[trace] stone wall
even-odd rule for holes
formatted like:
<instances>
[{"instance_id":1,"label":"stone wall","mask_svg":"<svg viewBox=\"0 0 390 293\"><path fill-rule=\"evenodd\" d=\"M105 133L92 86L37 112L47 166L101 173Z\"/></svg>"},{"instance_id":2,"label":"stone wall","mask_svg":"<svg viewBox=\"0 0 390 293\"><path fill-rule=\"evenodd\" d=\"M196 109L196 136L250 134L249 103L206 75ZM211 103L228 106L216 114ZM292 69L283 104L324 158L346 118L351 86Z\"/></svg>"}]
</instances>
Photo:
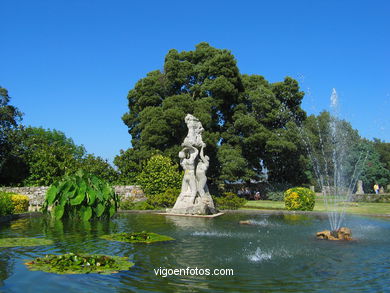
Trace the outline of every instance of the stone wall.
<instances>
[{"instance_id":1,"label":"stone wall","mask_svg":"<svg viewBox=\"0 0 390 293\"><path fill-rule=\"evenodd\" d=\"M40 206L43 204L48 187L46 186L42 186L40 187L0 187L1 192L2 191L11 192L13 193L20 194L28 196L30 200L29 202L30 206Z\"/></svg>"},{"instance_id":2,"label":"stone wall","mask_svg":"<svg viewBox=\"0 0 390 293\"><path fill-rule=\"evenodd\" d=\"M0 190L3 191L9 192L26 195L30 198L30 207L37 207L43 204L48 187L43 186L41 187L0 187ZM146 199L145 195L139 186L113 186L115 193L122 199L124 199L132 197L134 201L141 201Z\"/></svg>"}]
</instances>

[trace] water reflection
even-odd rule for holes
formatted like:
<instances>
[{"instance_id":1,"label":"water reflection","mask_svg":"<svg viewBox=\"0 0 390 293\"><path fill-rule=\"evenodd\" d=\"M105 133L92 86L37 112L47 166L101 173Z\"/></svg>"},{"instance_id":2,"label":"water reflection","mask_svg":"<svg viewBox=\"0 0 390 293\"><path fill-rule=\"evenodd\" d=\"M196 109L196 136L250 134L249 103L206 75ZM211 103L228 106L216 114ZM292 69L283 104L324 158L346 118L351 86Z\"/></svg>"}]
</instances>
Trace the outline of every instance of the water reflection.
<instances>
[{"instance_id":1,"label":"water reflection","mask_svg":"<svg viewBox=\"0 0 390 293\"><path fill-rule=\"evenodd\" d=\"M50 221L43 217L17 221L1 227L0 237L24 236L35 237L45 237L55 241L54 245L34 247L19 247L0 250L0 291L25 292L25 288L30 288L30 292L54 292L60 290L70 292L175 292L202 291L206 292L313 291L317 290L330 291L337 286L339 291L348 292L355 290L365 290L370 286L378 291L383 291L390 276L388 268L387 251L390 244L390 224L389 220L355 217L349 218L349 224L358 240L352 243L332 243L316 240L314 235L327 219L305 215L265 215L244 213L246 214L227 214L213 219L178 217L169 217L151 214L120 214L110 221L99 221L88 223L73 221ZM136 264L130 270L107 276L93 275L58 275L39 272L31 272L22 264L28 259L52 253L65 253L68 252L80 252L127 256ZM155 232L173 237L176 241L151 244L132 244L104 240L98 237L105 234L143 230ZM234 276L171 276L163 277L155 274L154 269L172 268L185 269L192 268L215 269L227 268L234 270ZM254 225L240 225L239 220L252 220ZM43 288L41 280L45 280Z\"/></svg>"}]
</instances>

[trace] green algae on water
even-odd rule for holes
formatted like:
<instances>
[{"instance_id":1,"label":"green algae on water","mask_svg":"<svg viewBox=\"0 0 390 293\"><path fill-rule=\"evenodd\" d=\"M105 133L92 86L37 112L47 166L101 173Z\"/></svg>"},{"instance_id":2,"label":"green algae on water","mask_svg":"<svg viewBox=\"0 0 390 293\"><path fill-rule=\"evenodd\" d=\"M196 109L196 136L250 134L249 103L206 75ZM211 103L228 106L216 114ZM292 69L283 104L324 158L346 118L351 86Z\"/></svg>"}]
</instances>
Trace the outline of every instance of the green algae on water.
<instances>
[{"instance_id":1,"label":"green algae on water","mask_svg":"<svg viewBox=\"0 0 390 293\"><path fill-rule=\"evenodd\" d=\"M33 246L52 245L53 241L49 239L39 238L23 238L20 237L16 238L1 238L0 241L0 247L29 247Z\"/></svg>"}]
</instances>

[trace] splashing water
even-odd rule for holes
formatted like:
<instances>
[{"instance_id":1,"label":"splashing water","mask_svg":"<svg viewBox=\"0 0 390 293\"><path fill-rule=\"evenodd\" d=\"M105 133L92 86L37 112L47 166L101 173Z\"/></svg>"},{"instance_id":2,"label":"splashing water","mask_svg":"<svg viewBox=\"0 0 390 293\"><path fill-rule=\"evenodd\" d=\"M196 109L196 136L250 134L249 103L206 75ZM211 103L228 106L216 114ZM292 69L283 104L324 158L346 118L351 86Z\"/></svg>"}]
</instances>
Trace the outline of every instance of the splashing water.
<instances>
[{"instance_id":1,"label":"splashing water","mask_svg":"<svg viewBox=\"0 0 390 293\"><path fill-rule=\"evenodd\" d=\"M346 122L339 118L338 94L334 88L330 98L330 114L329 125L324 128L317 119L316 124L319 140L318 145L314 145L308 138L307 134L302 135L303 140L312 163L315 175L323 194L324 201L332 231L338 230L341 226L345 218L345 202L350 201L358 179L363 169L364 163L367 157L367 153L362 152L356 157L351 156L353 144L349 139L350 137L347 131Z\"/></svg>"}]
</instances>

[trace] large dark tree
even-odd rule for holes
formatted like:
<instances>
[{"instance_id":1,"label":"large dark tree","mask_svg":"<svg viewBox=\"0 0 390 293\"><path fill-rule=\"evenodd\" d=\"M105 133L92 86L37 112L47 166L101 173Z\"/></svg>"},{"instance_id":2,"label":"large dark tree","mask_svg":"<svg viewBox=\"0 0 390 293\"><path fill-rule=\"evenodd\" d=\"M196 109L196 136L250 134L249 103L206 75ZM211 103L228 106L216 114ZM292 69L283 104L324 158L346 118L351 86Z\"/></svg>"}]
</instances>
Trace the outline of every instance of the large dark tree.
<instances>
[{"instance_id":1,"label":"large dark tree","mask_svg":"<svg viewBox=\"0 0 390 293\"><path fill-rule=\"evenodd\" d=\"M251 179L260 179L264 174L264 170L268 170L268 178L273 181L284 181L294 183L305 181L304 174L300 171L302 152L295 127L305 119L305 114L300 105L303 96L296 81L290 78L274 84L269 83L261 76L240 75L234 56L229 51L215 48L206 43L199 43L193 52L170 50L166 56L163 71L153 71L137 82L128 95L129 111L123 117L123 121L129 128L132 139L133 149L123 153L132 167L126 169L135 171L140 164L136 161L157 149L178 162L177 154L180 149L180 145L187 133L184 117L188 112L200 119L205 130L203 139L207 145L206 152L212 160L208 174L213 179L233 181L240 179L247 181ZM116 162L121 163L126 161L117 157Z\"/></svg>"},{"instance_id":2,"label":"large dark tree","mask_svg":"<svg viewBox=\"0 0 390 293\"><path fill-rule=\"evenodd\" d=\"M6 175L5 165L11 160L10 155L12 148L13 148L12 139L10 138L12 130L16 129L22 117L22 113L15 107L9 104L10 98L6 89L0 86L0 184L3 184L2 180Z\"/></svg>"}]
</instances>

